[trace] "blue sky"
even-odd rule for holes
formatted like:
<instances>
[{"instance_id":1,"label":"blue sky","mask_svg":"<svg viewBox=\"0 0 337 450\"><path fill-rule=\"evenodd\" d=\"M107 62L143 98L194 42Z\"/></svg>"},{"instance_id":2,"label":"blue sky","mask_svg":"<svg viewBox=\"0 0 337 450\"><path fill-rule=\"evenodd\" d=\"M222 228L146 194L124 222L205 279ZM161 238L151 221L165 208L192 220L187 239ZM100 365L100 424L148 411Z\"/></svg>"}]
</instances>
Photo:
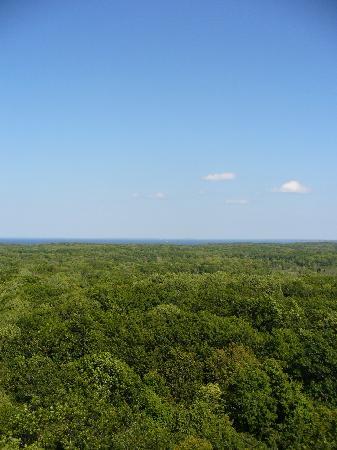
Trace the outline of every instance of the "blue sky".
<instances>
[{"instance_id":1,"label":"blue sky","mask_svg":"<svg viewBox=\"0 0 337 450\"><path fill-rule=\"evenodd\" d=\"M328 0L259 0L187 1L86 0L58 1L3 0L0 5L0 149L1 237L145 238L282 239L337 239L337 4Z\"/></svg>"}]
</instances>

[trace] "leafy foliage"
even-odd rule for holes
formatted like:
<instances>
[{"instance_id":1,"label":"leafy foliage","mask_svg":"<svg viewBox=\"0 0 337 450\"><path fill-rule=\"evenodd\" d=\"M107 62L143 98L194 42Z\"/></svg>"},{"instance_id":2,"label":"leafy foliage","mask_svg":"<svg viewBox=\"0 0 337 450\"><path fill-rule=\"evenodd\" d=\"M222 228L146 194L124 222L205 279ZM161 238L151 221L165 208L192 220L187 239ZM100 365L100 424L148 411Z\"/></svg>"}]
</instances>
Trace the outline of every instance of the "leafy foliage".
<instances>
[{"instance_id":1,"label":"leafy foliage","mask_svg":"<svg viewBox=\"0 0 337 450\"><path fill-rule=\"evenodd\" d=\"M17 246L0 245L0 448L9 449L160 449L193 450L267 448L294 449L335 449L337 445L337 243L309 244L237 244L194 246L152 245L88 245L76 244Z\"/></svg>"}]
</instances>

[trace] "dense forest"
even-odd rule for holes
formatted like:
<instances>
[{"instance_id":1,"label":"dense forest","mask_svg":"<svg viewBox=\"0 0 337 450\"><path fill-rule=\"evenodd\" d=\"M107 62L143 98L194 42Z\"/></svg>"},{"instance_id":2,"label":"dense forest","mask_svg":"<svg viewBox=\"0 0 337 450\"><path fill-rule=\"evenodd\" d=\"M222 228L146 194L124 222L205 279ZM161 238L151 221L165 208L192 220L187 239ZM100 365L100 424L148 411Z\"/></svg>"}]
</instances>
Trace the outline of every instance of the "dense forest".
<instances>
[{"instance_id":1,"label":"dense forest","mask_svg":"<svg viewBox=\"0 0 337 450\"><path fill-rule=\"evenodd\" d=\"M0 449L173 449L177 450L248 449L337 449L337 243L294 244L142 245L57 244L0 246Z\"/></svg>"}]
</instances>

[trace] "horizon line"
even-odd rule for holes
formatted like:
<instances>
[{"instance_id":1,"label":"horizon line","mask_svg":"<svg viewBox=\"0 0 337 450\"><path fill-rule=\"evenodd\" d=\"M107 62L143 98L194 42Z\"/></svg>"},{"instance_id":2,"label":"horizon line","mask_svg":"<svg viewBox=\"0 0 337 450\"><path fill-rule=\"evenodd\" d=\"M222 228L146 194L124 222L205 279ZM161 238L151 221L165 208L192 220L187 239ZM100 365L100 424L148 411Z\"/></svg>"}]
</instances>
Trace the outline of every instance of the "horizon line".
<instances>
[{"instance_id":1,"label":"horizon line","mask_svg":"<svg viewBox=\"0 0 337 450\"><path fill-rule=\"evenodd\" d=\"M235 242L246 243L283 243L300 243L337 242L337 239L325 238L256 238L155 238L129 238L125 237L121 238L116 237L116 238L105 237L101 238L89 237L0 237L0 243L40 243L57 243L82 243L136 243L157 242L166 243L182 242L227 243Z\"/></svg>"}]
</instances>

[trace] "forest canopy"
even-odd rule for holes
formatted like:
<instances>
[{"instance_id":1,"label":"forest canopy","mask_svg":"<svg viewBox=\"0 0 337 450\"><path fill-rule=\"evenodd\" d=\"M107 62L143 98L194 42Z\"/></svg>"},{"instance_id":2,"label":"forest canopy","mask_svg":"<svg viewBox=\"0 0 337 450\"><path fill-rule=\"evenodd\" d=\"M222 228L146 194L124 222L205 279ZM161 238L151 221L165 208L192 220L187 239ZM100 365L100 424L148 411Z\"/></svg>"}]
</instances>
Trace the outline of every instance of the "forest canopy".
<instances>
[{"instance_id":1,"label":"forest canopy","mask_svg":"<svg viewBox=\"0 0 337 450\"><path fill-rule=\"evenodd\" d=\"M0 449L173 449L177 450L246 449L336 449L337 442L337 243L301 243L289 244L125 245L81 244L0 245Z\"/></svg>"}]
</instances>

